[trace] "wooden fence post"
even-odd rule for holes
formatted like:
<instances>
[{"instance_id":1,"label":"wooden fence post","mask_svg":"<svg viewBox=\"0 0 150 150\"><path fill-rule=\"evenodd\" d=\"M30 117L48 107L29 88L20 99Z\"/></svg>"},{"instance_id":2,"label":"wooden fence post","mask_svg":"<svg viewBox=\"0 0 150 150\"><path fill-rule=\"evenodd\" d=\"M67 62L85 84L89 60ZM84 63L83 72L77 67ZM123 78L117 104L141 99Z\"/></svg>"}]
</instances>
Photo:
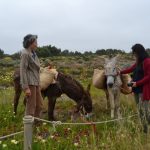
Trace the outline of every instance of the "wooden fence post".
<instances>
[{"instance_id":1,"label":"wooden fence post","mask_svg":"<svg viewBox=\"0 0 150 150\"><path fill-rule=\"evenodd\" d=\"M24 126L24 150L32 150L32 131L33 129L32 128L34 120L34 117L27 115L28 116L24 116L23 120Z\"/></svg>"}]
</instances>

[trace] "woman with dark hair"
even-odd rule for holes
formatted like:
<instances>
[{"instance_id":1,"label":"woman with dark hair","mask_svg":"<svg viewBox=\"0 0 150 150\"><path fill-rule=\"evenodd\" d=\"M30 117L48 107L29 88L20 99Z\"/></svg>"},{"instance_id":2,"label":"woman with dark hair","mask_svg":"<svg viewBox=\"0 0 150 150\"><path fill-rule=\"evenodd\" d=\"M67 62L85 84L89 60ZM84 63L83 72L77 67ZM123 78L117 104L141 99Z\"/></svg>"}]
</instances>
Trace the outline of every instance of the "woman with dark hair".
<instances>
[{"instance_id":1,"label":"woman with dark hair","mask_svg":"<svg viewBox=\"0 0 150 150\"><path fill-rule=\"evenodd\" d=\"M143 46L144 45L139 44L135 44L132 48L132 53L135 57L136 61L134 65L131 66L131 67L120 72L120 74L125 74L133 72L133 74L132 79L133 79L132 83L131 83L135 99L136 103L138 106L139 111L141 120L143 126L143 130L146 134L148 131L148 124L150 124L150 59L148 54Z\"/></svg>"},{"instance_id":2,"label":"woman with dark hair","mask_svg":"<svg viewBox=\"0 0 150 150\"><path fill-rule=\"evenodd\" d=\"M21 57L20 68L20 72L21 84L23 89L25 93L26 99L26 109L25 114L37 117L40 117L40 114L43 106L42 102L42 98L39 84L40 84L39 72L40 70L40 63L35 51L36 51L37 47L37 36L35 35L29 34L24 37L23 44L24 50L22 50Z\"/></svg>"}]
</instances>

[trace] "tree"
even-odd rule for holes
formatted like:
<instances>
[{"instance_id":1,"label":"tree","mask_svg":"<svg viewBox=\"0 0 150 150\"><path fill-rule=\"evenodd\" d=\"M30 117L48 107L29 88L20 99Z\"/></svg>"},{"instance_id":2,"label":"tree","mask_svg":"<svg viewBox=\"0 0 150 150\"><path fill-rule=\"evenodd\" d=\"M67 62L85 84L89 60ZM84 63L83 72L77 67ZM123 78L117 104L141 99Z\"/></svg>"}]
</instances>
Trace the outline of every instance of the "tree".
<instances>
[{"instance_id":1,"label":"tree","mask_svg":"<svg viewBox=\"0 0 150 150\"><path fill-rule=\"evenodd\" d=\"M0 58L3 58L4 54L4 52L1 48L0 50Z\"/></svg>"},{"instance_id":2,"label":"tree","mask_svg":"<svg viewBox=\"0 0 150 150\"><path fill-rule=\"evenodd\" d=\"M11 55L9 56L13 59L20 59L21 53L22 52L17 52Z\"/></svg>"},{"instance_id":3,"label":"tree","mask_svg":"<svg viewBox=\"0 0 150 150\"><path fill-rule=\"evenodd\" d=\"M69 54L69 50L65 50L61 52L61 55L66 56L70 55Z\"/></svg>"},{"instance_id":4,"label":"tree","mask_svg":"<svg viewBox=\"0 0 150 150\"><path fill-rule=\"evenodd\" d=\"M81 52L75 51L74 55L81 56L82 55Z\"/></svg>"},{"instance_id":5,"label":"tree","mask_svg":"<svg viewBox=\"0 0 150 150\"><path fill-rule=\"evenodd\" d=\"M146 49L146 50L150 56L150 48Z\"/></svg>"},{"instance_id":6,"label":"tree","mask_svg":"<svg viewBox=\"0 0 150 150\"><path fill-rule=\"evenodd\" d=\"M93 54L92 51L86 51L85 50L84 55L92 55Z\"/></svg>"}]
</instances>

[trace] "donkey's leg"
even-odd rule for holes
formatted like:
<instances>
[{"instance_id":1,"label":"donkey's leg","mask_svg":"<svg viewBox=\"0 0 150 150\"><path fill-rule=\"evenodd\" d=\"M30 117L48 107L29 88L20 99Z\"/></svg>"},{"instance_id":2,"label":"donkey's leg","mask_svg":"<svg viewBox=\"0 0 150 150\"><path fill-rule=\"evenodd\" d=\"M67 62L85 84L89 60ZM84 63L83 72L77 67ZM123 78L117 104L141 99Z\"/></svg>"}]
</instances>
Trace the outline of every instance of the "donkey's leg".
<instances>
[{"instance_id":1,"label":"donkey's leg","mask_svg":"<svg viewBox=\"0 0 150 150\"><path fill-rule=\"evenodd\" d=\"M56 100L56 98L48 97L48 119L51 120L55 120L54 115L54 111Z\"/></svg>"},{"instance_id":2,"label":"donkey's leg","mask_svg":"<svg viewBox=\"0 0 150 150\"><path fill-rule=\"evenodd\" d=\"M109 111L110 107L110 103L109 94L107 90L105 90L106 98L107 104L106 105L106 109L108 109Z\"/></svg>"},{"instance_id":3,"label":"donkey's leg","mask_svg":"<svg viewBox=\"0 0 150 150\"><path fill-rule=\"evenodd\" d=\"M120 91L117 91L116 95L115 96L115 117L117 118L121 118L120 105Z\"/></svg>"},{"instance_id":4,"label":"donkey's leg","mask_svg":"<svg viewBox=\"0 0 150 150\"><path fill-rule=\"evenodd\" d=\"M111 110L111 118L114 118L115 106L114 99L114 95L111 89L108 89L109 95L110 104Z\"/></svg>"},{"instance_id":5,"label":"donkey's leg","mask_svg":"<svg viewBox=\"0 0 150 150\"><path fill-rule=\"evenodd\" d=\"M20 83L14 81L14 85L15 93L13 103L14 101L14 110L15 116L17 113L17 108L19 101L20 96L22 91L20 84Z\"/></svg>"}]
</instances>

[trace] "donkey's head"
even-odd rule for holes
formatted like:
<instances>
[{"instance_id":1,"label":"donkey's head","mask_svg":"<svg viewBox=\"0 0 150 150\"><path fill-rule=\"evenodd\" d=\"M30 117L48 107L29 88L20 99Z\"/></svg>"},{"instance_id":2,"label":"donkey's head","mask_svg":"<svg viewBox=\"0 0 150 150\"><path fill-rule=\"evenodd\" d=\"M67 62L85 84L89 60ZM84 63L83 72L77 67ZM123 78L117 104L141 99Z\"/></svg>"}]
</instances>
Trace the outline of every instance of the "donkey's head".
<instances>
[{"instance_id":1,"label":"donkey's head","mask_svg":"<svg viewBox=\"0 0 150 150\"><path fill-rule=\"evenodd\" d=\"M117 66L116 68L117 59L119 55L116 56L116 57L109 59L105 59L105 63L104 67L105 71L105 75L107 79L106 83L109 88L112 88L115 82L115 81L117 74Z\"/></svg>"},{"instance_id":2,"label":"donkey's head","mask_svg":"<svg viewBox=\"0 0 150 150\"><path fill-rule=\"evenodd\" d=\"M89 84L87 88L84 92L81 100L78 105L78 111L80 111L84 114L88 114L92 112L92 101L90 93L90 89L91 85Z\"/></svg>"}]
</instances>

